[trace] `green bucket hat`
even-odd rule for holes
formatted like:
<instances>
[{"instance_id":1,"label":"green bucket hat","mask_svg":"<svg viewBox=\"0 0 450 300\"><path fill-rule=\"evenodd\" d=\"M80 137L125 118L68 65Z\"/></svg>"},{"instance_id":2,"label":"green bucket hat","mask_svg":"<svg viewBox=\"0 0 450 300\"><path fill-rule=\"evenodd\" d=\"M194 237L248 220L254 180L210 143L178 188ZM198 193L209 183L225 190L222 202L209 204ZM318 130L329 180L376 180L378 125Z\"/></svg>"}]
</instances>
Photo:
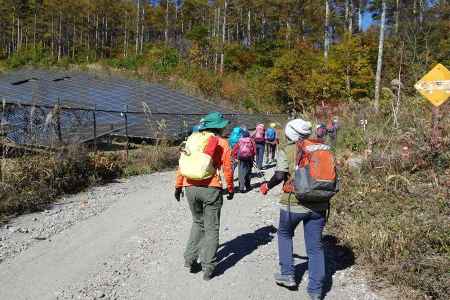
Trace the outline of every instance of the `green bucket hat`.
<instances>
[{"instance_id":1,"label":"green bucket hat","mask_svg":"<svg viewBox=\"0 0 450 300\"><path fill-rule=\"evenodd\" d=\"M222 129L226 127L229 123L229 120L224 119L223 115L221 113L217 112L211 112L200 120L200 124L199 129L200 131L208 129Z\"/></svg>"}]
</instances>

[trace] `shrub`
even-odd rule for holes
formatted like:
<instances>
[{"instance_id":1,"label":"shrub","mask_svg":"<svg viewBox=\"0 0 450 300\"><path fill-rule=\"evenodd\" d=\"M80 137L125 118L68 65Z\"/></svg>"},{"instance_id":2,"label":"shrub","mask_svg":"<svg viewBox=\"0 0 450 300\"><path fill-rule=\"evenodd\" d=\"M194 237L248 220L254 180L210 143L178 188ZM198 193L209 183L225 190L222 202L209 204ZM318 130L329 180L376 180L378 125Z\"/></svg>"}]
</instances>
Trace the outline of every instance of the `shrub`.
<instances>
[{"instance_id":1,"label":"shrub","mask_svg":"<svg viewBox=\"0 0 450 300\"><path fill-rule=\"evenodd\" d=\"M145 57L145 62L150 68L153 72L159 75L167 75L173 72L178 64L180 63L180 56L177 49L163 46L159 47L154 47L149 50Z\"/></svg>"},{"instance_id":2,"label":"shrub","mask_svg":"<svg viewBox=\"0 0 450 300\"><path fill-rule=\"evenodd\" d=\"M42 209L49 204L57 197L62 194L73 193L78 192L95 183L108 181L121 175L122 171L122 165L118 157L113 155L106 156L101 154L91 155L84 149L79 147L73 147L54 154L43 154L32 156L21 157L11 162L7 172L0 184L0 219L11 214L18 214Z\"/></svg>"},{"instance_id":3,"label":"shrub","mask_svg":"<svg viewBox=\"0 0 450 300\"><path fill-rule=\"evenodd\" d=\"M360 172L355 172L344 166L340 169L341 191L332 201L332 210L329 229L355 252L358 263L372 269L375 279L384 280L406 291L405 297L424 299L426 295L435 299L449 299L450 265L450 204L448 200L448 193L450 189L450 159L449 125L443 120L443 138L441 150L434 152L427 137L431 131L429 120L431 116L429 106L415 106L414 101L407 99L408 107L403 107L399 122L400 127L396 129L392 124L392 120L381 122L386 119L386 115L370 116L368 129L364 134L357 124L356 112L341 122L348 125L342 127L338 136L337 153L339 157L350 152L365 153L367 160L362 166Z\"/></svg>"}]
</instances>

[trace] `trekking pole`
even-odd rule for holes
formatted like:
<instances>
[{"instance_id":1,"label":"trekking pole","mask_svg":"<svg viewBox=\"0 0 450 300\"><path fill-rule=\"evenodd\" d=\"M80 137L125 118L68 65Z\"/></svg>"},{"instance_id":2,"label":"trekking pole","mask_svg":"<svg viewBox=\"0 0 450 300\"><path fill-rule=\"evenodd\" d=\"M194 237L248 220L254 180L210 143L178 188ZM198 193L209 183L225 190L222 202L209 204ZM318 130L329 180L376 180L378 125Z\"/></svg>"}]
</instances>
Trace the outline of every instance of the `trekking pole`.
<instances>
[{"instance_id":1,"label":"trekking pole","mask_svg":"<svg viewBox=\"0 0 450 300\"><path fill-rule=\"evenodd\" d=\"M257 165L255 161L253 161L253 165L257 170L257 171L262 178L263 178L265 182L268 182L266 178L265 177L264 173L262 171Z\"/></svg>"}]
</instances>

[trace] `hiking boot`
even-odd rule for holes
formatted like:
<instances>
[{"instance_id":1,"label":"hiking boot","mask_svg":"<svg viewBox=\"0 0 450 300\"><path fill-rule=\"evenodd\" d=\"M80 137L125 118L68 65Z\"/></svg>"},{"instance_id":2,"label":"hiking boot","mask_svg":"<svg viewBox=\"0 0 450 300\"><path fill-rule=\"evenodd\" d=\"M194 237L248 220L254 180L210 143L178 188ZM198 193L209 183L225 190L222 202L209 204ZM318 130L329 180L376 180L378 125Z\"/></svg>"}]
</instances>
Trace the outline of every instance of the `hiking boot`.
<instances>
[{"instance_id":1,"label":"hiking boot","mask_svg":"<svg viewBox=\"0 0 450 300\"><path fill-rule=\"evenodd\" d=\"M203 280L208 281L209 281L213 278L214 274L213 273L214 271L209 270L205 270L203 274Z\"/></svg>"},{"instance_id":2,"label":"hiking boot","mask_svg":"<svg viewBox=\"0 0 450 300\"><path fill-rule=\"evenodd\" d=\"M184 267L189 269L190 273L197 273L201 271L202 270L201 263L200 265L197 261L189 262L185 261Z\"/></svg>"},{"instance_id":3,"label":"hiking boot","mask_svg":"<svg viewBox=\"0 0 450 300\"><path fill-rule=\"evenodd\" d=\"M279 273L275 273L274 276L275 281L277 285L283 286L289 288L289 289L296 288L297 286L295 279L293 275L283 275Z\"/></svg>"},{"instance_id":4,"label":"hiking boot","mask_svg":"<svg viewBox=\"0 0 450 300\"><path fill-rule=\"evenodd\" d=\"M322 298L321 294L316 294L308 293L310 298L310 300L322 300Z\"/></svg>"}]
</instances>

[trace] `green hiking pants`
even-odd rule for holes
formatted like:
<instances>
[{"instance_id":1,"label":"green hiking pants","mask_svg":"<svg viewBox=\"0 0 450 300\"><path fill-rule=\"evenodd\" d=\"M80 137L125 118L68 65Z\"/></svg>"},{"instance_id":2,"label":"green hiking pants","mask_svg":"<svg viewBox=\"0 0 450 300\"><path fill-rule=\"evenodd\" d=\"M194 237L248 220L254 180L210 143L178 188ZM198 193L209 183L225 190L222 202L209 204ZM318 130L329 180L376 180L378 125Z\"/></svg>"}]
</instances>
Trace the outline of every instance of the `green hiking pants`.
<instances>
[{"instance_id":1,"label":"green hiking pants","mask_svg":"<svg viewBox=\"0 0 450 300\"><path fill-rule=\"evenodd\" d=\"M220 215L223 203L222 190L215 188L191 186L186 188L186 195L192 215L193 221L189 238L184 255L185 261L190 264L200 258L201 264L204 271L213 271L217 263L217 259L216 254L218 249L219 243Z\"/></svg>"}]
</instances>

